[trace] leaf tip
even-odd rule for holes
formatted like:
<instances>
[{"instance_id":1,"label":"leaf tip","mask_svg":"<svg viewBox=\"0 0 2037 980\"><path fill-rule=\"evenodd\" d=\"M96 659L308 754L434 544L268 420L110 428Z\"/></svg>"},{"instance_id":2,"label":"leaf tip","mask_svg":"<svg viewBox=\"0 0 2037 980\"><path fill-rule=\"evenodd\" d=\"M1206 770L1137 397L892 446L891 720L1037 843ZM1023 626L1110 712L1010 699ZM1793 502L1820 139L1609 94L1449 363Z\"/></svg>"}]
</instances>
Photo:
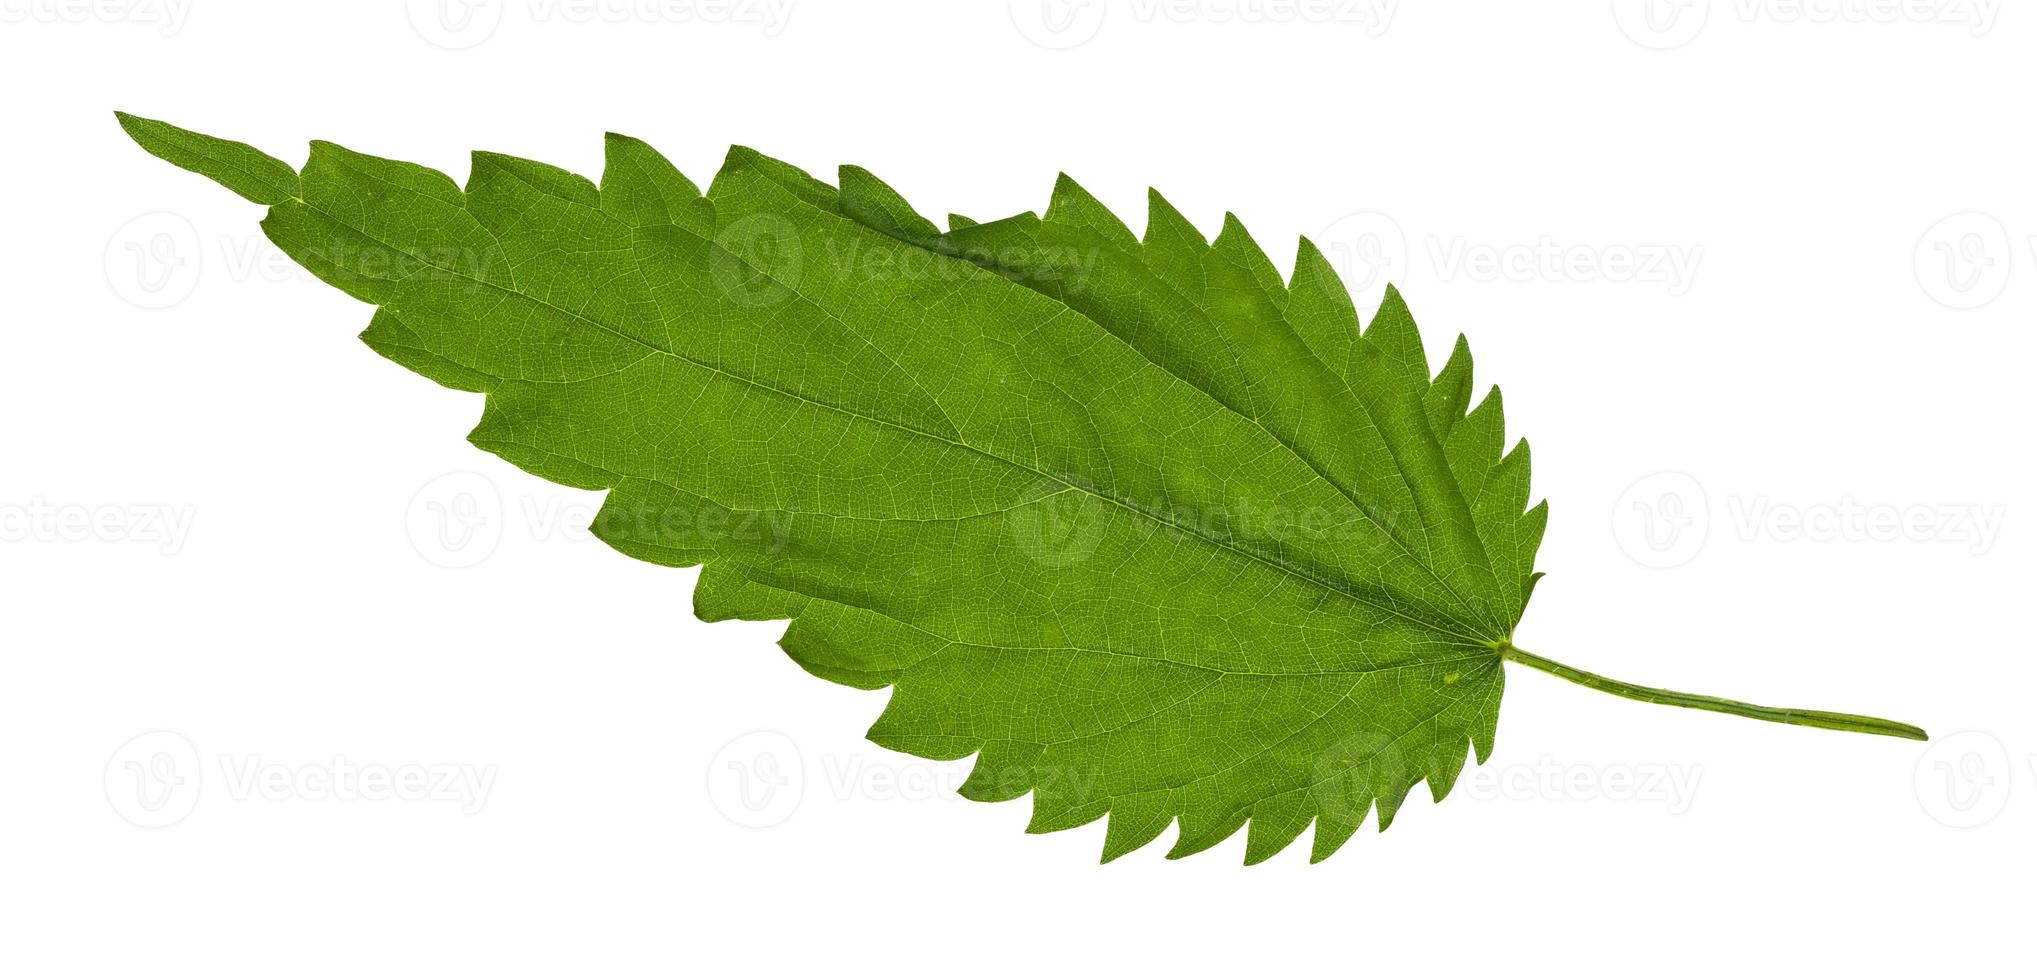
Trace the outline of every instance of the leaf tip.
<instances>
[{"instance_id":1,"label":"leaf tip","mask_svg":"<svg viewBox=\"0 0 2037 980\"><path fill-rule=\"evenodd\" d=\"M1057 209L1064 212L1072 205L1092 199L1086 190L1064 170L1057 173L1050 197L1048 215L1052 218Z\"/></svg>"},{"instance_id":2,"label":"leaf tip","mask_svg":"<svg viewBox=\"0 0 2037 980\"><path fill-rule=\"evenodd\" d=\"M291 166L245 143L223 139L115 109L116 120L122 128L143 150L173 165L209 178L251 202L274 206L298 196L298 174Z\"/></svg>"},{"instance_id":3,"label":"leaf tip","mask_svg":"<svg viewBox=\"0 0 2037 980\"><path fill-rule=\"evenodd\" d=\"M159 121L149 119L116 109L114 113L118 124L126 135L147 149L149 145L145 128L152 124L161 125Z\"/></svg>"},{"instance_id":4,"label":"leaf tip","mask_svg":"<svg viewBox=\"0 0 2037 980\"><path fill-rule=\"evenodd\" d=\"M1408 315L1408 309L1403 295L1395 284L1388 282L1385 286L1376 316L1382 316L1390 313L1404 316Z\"/></svg>"},{"instance_id":5,"label":"leaf tip","mask_svg":"<svg viewBox=\"0 0 2037 980\"><path fill-rule=\"evenodd\" d=\"M1209 244L1202 234L1157 188L1149 186L1147 190L1147 225L1143 241L1149 245L1164 242L1176 242L1205 247Z\"/></svg>"}]
</instances>

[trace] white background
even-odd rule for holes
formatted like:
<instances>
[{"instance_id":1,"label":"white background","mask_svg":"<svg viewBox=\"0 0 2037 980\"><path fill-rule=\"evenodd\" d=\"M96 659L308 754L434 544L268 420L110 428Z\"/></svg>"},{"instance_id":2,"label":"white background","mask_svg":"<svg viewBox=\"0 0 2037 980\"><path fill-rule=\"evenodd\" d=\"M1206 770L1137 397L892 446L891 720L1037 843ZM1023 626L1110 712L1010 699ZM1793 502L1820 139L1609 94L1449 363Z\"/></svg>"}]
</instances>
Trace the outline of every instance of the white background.
<instances>
[{"instance_id":1,"label":"white background","mask_svg":"<svg viewBox=\"0 0 2037 980\"><path fill-rule=\"evenodd\" d=\"M2026 974L2037 774L2028 611L2037 566L2029 440L2037 222L2027 95L2037 31L2028 11L1955 2L1359 3L946 2L584 6L540 0L472 4L0 0L0 77L8 94L0 467L0 773L0 972L12 976L267 975L1215 975L1773 974L1812 966L1878 976ZM1339 259L1367 310L1388 278L1403 286L1437 364L1459 330L1473 341L1480 382L1504 381L1510 431L1533 437L1536 494L1552 501L1541 586L1517 637L1530 650L1619 677L1768 702L1882 714L1926 725L1934 744L1807 730L1625 702L1512 667L1496 753L1441 806L1413 799L1388 836L1363 832L1329 863L1309 867L1305 845L1244 870L1243 837L1182 863L1155 847L1099 868L1102 826L1028 837L1026 803L974 805L952 795L968 764L925 764L861 740L885 698L809 678L774 648L778 624L700 624L689 615L692 574L623 559L583 533L595 496L545 485L463 442L481 401L411 376L354 341L370 309L292 269L256 232L260 209L142 153L114 125L115 107L253 143L297 164L312 137L465 173L467 149L498 149L597 174L604 129L645 137L703 183L731 141L831 174L844 160L870 166L927 212L992 217L1039 207L1064 169L1141 227L1148 183L1210 231L1233 209L1284 265L1302 233ZM427 785L330 792L339 769Z\"/></svg>"}]
</instances>

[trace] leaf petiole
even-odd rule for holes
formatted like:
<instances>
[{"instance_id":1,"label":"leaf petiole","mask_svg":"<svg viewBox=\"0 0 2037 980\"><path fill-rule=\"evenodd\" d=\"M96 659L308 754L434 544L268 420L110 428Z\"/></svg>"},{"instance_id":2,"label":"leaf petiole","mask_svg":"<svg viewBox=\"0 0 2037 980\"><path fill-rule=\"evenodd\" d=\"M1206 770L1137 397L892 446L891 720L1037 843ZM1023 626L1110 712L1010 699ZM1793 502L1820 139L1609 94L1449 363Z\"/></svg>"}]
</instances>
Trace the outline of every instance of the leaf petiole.
<instances>
[{"instance_id":1,"label":"leaf petiole","mask_svg":"<svg viewBox=\"0 0 2037 980\"><path fill-rule=\"evenodd\" d=\"M1628 683L1565 665L1515 647L1508 641L1501 641L1493 647L1506 660L1520 663L1596 690L1639 701L1712 711L1772 722L1825 729L1891 736L1917 740L1929 740L1926 732L1919 727L1876 717L1825 711L1770 707L1716 697L1686 693Z\"/></svg>"}]
</instances>

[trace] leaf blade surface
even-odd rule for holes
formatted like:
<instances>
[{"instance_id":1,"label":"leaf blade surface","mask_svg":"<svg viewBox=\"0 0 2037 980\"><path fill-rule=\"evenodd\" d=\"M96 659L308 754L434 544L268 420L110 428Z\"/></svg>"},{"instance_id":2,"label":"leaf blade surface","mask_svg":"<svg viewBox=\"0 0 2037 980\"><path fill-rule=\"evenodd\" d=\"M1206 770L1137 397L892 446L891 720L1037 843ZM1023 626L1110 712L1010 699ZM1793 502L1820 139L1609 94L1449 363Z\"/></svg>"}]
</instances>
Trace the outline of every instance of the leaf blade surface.
<instances>
[{"instance_id":1,"label":"leaf blade surface","mask_svg":"<svg viewBox=\"0 0 2037 980\"><path fill-rule=\"evenodd\" d=\"M782 646L817 676L894 693L869 735L881 745L933 758L979 756L962 793L981 800L1033 795L1033 831L1064 829L1108 816L1107 860L1180 826L1172 857L1207 849L1249 823L1247 860L1264 860L1315 824L1314 858L1328 857L1374 811L1383 829L1418 781L1442 799L1473 749L1489 755L1504 678L1499 653L1523 607L1541 511L1526 511L1526 446L1500 457L1497 395L1466 417L1470 354L1463 346L1434 383L1397 293L1362 334L1328 265L1308 246L1286 284L1233 218L1213 244L1156 195L1143 241L1065 177L1045 214L939 230L868 172L845 168L839 190L779 161L736 147L705 193L644 143L611 134L601 183L519 157L477 152L464 188L437 171L317 142L287 196L273 172L256 188L270 238L318 276L378 308L362 339L393 360L447 386L488 395L471 442L549 480L609 491L594 531L621 552L667 565L705 564L694 602L702 618L791 619ZM245 155L185 130L130 127L144 148L241 190Z\"/></svg>"}]
</instances>

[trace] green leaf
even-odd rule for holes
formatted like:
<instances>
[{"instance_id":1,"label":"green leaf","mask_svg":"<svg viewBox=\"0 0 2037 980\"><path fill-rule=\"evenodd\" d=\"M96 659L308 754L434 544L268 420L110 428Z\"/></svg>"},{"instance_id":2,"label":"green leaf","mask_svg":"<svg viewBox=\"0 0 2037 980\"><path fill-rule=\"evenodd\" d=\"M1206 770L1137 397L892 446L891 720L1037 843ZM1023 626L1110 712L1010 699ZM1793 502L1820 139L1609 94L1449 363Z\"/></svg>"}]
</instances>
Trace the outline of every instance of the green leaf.
<instances>
[{"instance_id":1,"label":"green leaf","mask_svg":"<svg viewBox=\"0 0 2037 980\"><path fill-rule=\"evenodd\" d=\"M465 188L437 171L316 141L300 174L251 148L122 114L121 123L148 150L270 207L262 227L280 248L331 284L378 307L362 339L387 357L446 386L488 395L472 443L562 485L609 490L594 531L618 551L663 565L703 565L694 604L702 619L791 619L781 646L809 672L844 685L894 690L869 736L881 745L938 760L977 756L962 794L983 801L1033 795L1031 831L1060 830L1108 817L1105 860L1143 846L1177 823L1176 858L1217 844L1248 824L1247 862L1267 859L1314 825L1314 859L1336 851L1369 815L1384 829L1417 783L1442 800L1467 760L1491 754L1507 659L1632 697L1672 694L1601 679L1517 650L1510 641L1531 592L1547 507L1529 504L1527 443L1508 448L1497 388L1472 408L1471 355L1463 339L1433 379L1411 314L1393 290L1365 328L1327 260L1304 240L1288 282L1233 216L1213 242L1154 192L1142 238L1065 175L1045 212L980 223L951 215L946 233L868 171L843 167L837 188L748 149L734 148L706 194L643 142L611 134L601 184L535 161L476 152ZM1802 711L1782 721L1871 731L1880 720Z\"/></svg>"},{"instance_id":2,"label":"green leaf","mask_svg":"<svg viewBox=\"0 0 2037 980\"><path fill-rule=\"evenodd\" d=\"M257 204L279 204L298 196L297 174L287 164L244 143L223 140L190 131L159 121L117 112L116 116L124 131L153 154L182 168L211 177L239 195Z\"/></svg>"}]
</instances>

